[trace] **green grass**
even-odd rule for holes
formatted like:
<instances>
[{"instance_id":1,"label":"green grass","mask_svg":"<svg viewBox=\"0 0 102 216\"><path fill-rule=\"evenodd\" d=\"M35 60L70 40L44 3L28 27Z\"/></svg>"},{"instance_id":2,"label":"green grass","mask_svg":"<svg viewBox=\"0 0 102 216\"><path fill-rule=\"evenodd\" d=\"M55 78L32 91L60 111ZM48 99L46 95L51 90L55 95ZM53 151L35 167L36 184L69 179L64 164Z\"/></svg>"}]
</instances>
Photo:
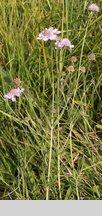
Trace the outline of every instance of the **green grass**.
<instances>
[{"instance_id":1,"label":"green grass","mask_svg":"<svg viewBox=\"0 0 102 216\"><path fill-rule=\"evenodd\" d=\"M61 199L66 200L102 200L102 109L102 17L101 13L88 13L87 8L89 1L85 0L55 0L37 0L21 1L1 0L0 3L0 94L0 200L12 200L57 200ZM68 37L75 46L71 53L68 49L59 50L55 50L53 41L45 43L37 40L39 33L49 26L56 27L61 33L62 37ZM20 78L22 82L21 85L25 90L21 97L17 99L16 103L4 100L4 95L11 89L15 87L12 81L16 78ZM71 56L76 56L78 61L74 64L75 72L68 72L68 67L71 63ZM93 52L96 56L96 61L89 61L88 55ZM85 74L79 70L83 65L86 69ZM102 11L102 5L99 0L97 3Z\"/></svg>"}]
</instances>

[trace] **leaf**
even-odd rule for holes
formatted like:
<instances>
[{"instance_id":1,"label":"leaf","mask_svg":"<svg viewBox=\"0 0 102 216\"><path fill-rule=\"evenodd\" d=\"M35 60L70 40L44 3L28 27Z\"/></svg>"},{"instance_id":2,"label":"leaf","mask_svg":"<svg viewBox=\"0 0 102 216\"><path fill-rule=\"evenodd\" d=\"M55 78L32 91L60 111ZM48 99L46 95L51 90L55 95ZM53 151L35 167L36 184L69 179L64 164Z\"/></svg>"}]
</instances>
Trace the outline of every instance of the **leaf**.
<instances>
[{"instance_id":1,"label":"leaf","mask_svg":"<svg viewBox=\"0 0 102 216\"><path fill-rule=\"evenodd\" d=\"M98 124L95 126L99 129L102 129L102 125Z\"/></svg>"}]
</instances>

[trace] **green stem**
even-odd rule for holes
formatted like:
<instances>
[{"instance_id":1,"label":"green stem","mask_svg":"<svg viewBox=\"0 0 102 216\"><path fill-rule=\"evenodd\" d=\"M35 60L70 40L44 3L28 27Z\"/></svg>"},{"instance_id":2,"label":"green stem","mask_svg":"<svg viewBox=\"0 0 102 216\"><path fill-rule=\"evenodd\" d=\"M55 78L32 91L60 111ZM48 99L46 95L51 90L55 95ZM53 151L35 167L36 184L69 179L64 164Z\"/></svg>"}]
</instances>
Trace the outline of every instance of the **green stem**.
<instances>
[{"instance_id":1,"label":"green stem","mask_svg":"<svg viewBox=\"0 0 102 216\"><path fill-rule=\"evenodd\" d=\"M47 77L50 82L51 83L50 71L49 70L47 59L46 51L44 46L44 42L42 39L42 46L44 59L44 63L46 68L46 73L44 73L43 80L43 93L45 91L46 79Z\"/></svg>"},{"instance_id":2,"label":"green stem","mask_svg":"<svg viewBox=\"0 0 102 216\"><path fill-rule=\"evenodd\" d=\"M76 94L78 87L80 75L80 69L82 61L83 53L85 42L88 29L89 25L89 23L87 23L87 24L84 37L83 40L81 51L80 58L79 67L78 71L78 75L76 83L76 88L75 89L73 98L72 103L72 109L73 111L74 103L74 102Z\"/></svg>"},{"instance_id":3,"label":"green stem","mask_svg":"<svg viewBox=\"0 0 102 216\"><path fill-rule=\"evenodd\" d=\"M57 135L57 145L58 157L57 155L58 163L58 181L59 195L60 200L62 196L61 195L61 187L60 172L60 138L59 140L60 134L59 135L60 127L60 121L59 123L60 115L60 109L59 105L60 101L60 82L62 67L62 57L61 53L62 55L62 51L61 49L60 55L60 59L59 68L58 65L58 56L56 52L56 61L57 65L56 63L57 69L57 101L58 99L57 108L57 120L58 118L57 127L58 132Z\"/></svg>"},{"instance_id":4,"label":"green stem","mask_svg":"<svg viewBox=\"0 0 102 216\"><path fill-rule=\"evenodd\" d=\"M80 200L79 192L78 187L77 179L76 178L76 174L74 170L75 170L74 167L74 162L73 155L73 151L72 138L72 130L73 126L71 124L70 127L70 131L69 135L70 141L70 148L71 160L73 172L73 177L76 184L76 189L77 199Z\"/></svg>"},{"instance_id":5,"label":"green stem","mask_svg":"<svg viewBox=\"0 0 102 216\"><path fill-rule=\"evenodd\" d=\"M51 121L51 128L50 137L51 135L50 141L50 145L49 158L48 173L48 179L46 191L46 200L49 200L49 188L50 190L49 186L50 180L51 171L51 167L52 153L53 140L53 136L54 124L54 102L55 98L54 100L55 94L54 83L54 79L53 68L52 66L52 106ZM53 53L52 51L52 55L53 56ZM52 57L52 59L54 58ZM52 64L53 66L53 63Z\"/></svg>"}]
</instances>

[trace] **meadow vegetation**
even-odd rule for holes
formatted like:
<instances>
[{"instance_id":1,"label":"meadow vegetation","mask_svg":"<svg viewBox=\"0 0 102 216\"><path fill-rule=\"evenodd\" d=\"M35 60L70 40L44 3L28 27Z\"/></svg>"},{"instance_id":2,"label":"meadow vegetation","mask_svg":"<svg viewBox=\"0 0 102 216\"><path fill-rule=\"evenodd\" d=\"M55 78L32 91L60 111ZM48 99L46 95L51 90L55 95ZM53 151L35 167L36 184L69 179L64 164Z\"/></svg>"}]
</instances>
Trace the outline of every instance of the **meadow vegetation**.
<instances>
[{"instance_id":1,"label":"meadow vegetation","mask_svg":"<svg viewBox=\"0 0 102 216\"><path fill-rule=\"evenodd\" d=\"M86 0L26 0L0 0L0 200L58 200L97 200L102 199L102 100L102 19L102 1L94 1L100 8L100 12L92 12L87 9L90 1ZM45 42L37 39L40 32L49 27L57 28L61 32L60 37L69 39L74 46L71 50L69 48L55 49L55 41L49 41ZM17 87L25 89L21 96L17 98L16 102L4 99L4 95L9 91Z\"/></svg>"}]
</instances>

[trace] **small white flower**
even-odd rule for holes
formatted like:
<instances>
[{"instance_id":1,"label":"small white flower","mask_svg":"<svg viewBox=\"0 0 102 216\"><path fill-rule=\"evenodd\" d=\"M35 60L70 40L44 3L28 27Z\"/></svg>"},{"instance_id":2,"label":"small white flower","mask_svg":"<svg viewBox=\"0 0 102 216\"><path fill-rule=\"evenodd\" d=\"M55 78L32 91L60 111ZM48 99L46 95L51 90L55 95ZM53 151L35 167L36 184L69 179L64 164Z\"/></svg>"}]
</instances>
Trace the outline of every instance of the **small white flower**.
<instances>
[{"instance_id":1,"label":"small white flower","mask_svg":"<svg viewBox=\"0 0 102 216\"><path fill-rule=\"evenodd\" d=\"M25 90L23 88L19 89L21 88L16 88L18 89L13 89L8 92L4 97L4 99L7 99L5 100L9 99L13 100L11 101L14 102L16 101L16 97L20 97L22 92Z\"/></svg>"},{"instance_id":2,"label":"small white flower","mask_svg":"<svg viewBox=\"0 0 102 216\"><path fill-rule=\"evenodd\" d=\"M54 27L50 27L50 28L47 29L47 28L38 35L40 36L36 39L41 40L47 41L50 40L57 40L57 35L60 34L60 30L59 32L58 30L53 28Z\"/></svg>"},{"instance_id":3,"label":"small white flower","mask_svg":"<svg viewBox=\"0 0 102 216\"><path fill-rule=\"evenodd\" d=\"M88 6L88 10L91 11L99 12L99 7L95 4L93 3Z\"/></svg>"},{"instance_id":4,"label":"small white flower","mask_svg":"<svg viewBox=\"0 0 102 216\"><path fill-rule=\"evenodd\" d=\"M64 38L59 40L55 43L55 48L57 49L58 48L69 47L70 49L74 48L74 45L71 44L70 40L66 39L68 38Z\"/></svg>"}]
</instances>

